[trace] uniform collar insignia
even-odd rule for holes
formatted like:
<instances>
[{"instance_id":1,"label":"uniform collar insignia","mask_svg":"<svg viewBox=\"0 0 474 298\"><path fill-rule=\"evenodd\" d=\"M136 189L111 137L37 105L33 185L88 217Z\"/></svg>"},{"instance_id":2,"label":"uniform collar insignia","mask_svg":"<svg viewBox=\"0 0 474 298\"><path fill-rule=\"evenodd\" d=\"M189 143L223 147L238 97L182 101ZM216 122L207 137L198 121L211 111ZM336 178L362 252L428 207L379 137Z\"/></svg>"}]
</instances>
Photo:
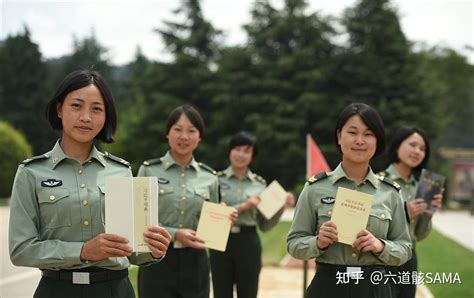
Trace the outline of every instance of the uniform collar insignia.
<instances>
[{"instance_id":1,"label":"uniform collar insignia","mask_svg":"<svg viewBox=\"0 0 474 298\"><path fill-rule=\"evenodd\" d=\"M158 178L158 183L161 184L168 184L170 181L168 179L162 178Z\"/></svg>"},{"instance_id":2,"label":"uniform collar insignia","mask_svg":"<svg viewBox=\"0 0 474 298\"><path fill-rule=\"evenodd\" d=\"M325 204L333 204L335 202L335 198L333 197L323 197L325 198L321 198L321 202Z\"/></svg>"},{"instance_id":3,"label":"uniform collar insignia","mask_svg":"<svg viewBox=\"0 0 474 298\"><path fill-rule=\"evenodd\" d=\"M48 180L41 181L41 186L46 187L55 187L63 185L61 180L52 179L48 179Z\"/></svg>"}]
</instances>

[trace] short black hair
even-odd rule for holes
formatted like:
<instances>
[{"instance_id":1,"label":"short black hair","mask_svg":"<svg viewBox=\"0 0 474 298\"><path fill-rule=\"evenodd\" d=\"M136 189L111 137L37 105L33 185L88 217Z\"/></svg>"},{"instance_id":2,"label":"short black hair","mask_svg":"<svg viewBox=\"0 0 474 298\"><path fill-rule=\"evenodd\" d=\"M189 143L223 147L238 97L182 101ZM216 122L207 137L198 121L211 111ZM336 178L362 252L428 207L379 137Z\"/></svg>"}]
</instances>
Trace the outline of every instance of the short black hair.
<instances>
[{"instance_id":1,"label":"short black hair","mask_svg":"<svg viewBox=\"0 0 474 298\"><path fill-rule=\"evenodd\" d=\"M256 136L249 132L243 131L241 131L232 136L232 137L229 143L229 152L236 147L241 146L249 146L253 148L253 157L257 156L258 152L258 149L257 140Z\"/></svg>"},{"instance_id":2,"label":"short black hair","mask_svg":"<svg viewBox=\"0 0 474 298\"><path fill-rule=\"evenodd\" d=\"M113 96L110 88L108 84L101 74L96 71L90 70L75 70L65 77L57 88L53 96L47 105L45 111L46 117L53 129L62 130L62 121L58 116L57 108L58 104L62 104L69 93L74 91L94 84L99 90L104 100L106 116L104 126L95 138L106 143L113 143L117 124L117 115Z\"/></svg>"},{"instance_id":3,"label":"short black hair","mask_svg":"<svg viewBox=\"0 0 474 298\"><path fill-rule=\"evenodd\" d=\"M421 169L426 168L429 160L430 154L430 144L428 140L427 136L424 130L415 126L402 126L396 131L391 141L390 145L388 149L388 159L390 164L399 162L398 150L402 142L415 133L417 133L423 138L425 145L425 156L422 162L416 167L411 171L417 172L421 172Z\"/></svg>"},{"instance_id":4,"label":"short black hair","mask_svg":"<svg viewBox=\"0 0 474 298\"><path fill-rule=\"evenodd\" d=\"M197 130L199 131L201 139L203 137L205 125L202 116L196 108L189 104L185 104L180 106L179 106L172 111L169 115L167 120L166 129L166 134L167 136L172 126L178 121L182 114L185 114L186 116Z\"/></svg>"},{"instance_id":5,"label":"short black hair","mask_svg":"<svg viewBox=\"0 0 474 298\"><path fill-rule=\"evenodd\" d=\"M342 153L340 145L338 143L338 134L349 118L355 115L358 115L371 131L375 134L377 142L376 149L374 156L376 156L384 152L386 145L386 141L384 125L383 121L380 115L377 110L370 106L364 103L352 103L346 106L339 116L337 122L335 132L335 138L336 144L340 153Z\"/></svg>"}]
</instances>

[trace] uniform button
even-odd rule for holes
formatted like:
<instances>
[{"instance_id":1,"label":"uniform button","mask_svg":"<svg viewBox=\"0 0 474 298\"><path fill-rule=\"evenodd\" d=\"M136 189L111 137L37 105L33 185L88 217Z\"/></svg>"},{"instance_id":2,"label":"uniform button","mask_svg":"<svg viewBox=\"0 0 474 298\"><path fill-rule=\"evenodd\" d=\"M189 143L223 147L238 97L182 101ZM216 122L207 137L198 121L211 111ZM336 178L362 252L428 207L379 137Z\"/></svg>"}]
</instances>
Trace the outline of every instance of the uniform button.
<instances>
[{"instance_id":1,"label":"uniform button","mask_svg":"<svg viewBox=\"0 0 474 298\"><path fill-rule=\"evenodd\" d=\"M160 189L160 193L164 193L164 189Z\"/></svg>"},{"instance_id":2,"label":"uniform button","mask_svg":"<svg viewBox=\"0 0 474 298\"><path fill-rule=\"evenodd\" d=\"M182 172L181 177L184 177L186 175L183 173Z\"/></svg>"},{"instance_id":3,"label":"uniform button","mask_svg":"<svg viewBox=\"0 0 474 298\"><path fill-rule=\"evenodd\" d=\"M409 185L405 185L405 188L409 188Z\"/></svg>"},{"instance_id":4,"label":"uniform button","mask_svg":"<svg viewBox=\"0 0 474 298\"><path fill-rule=\"evenodd\" d=\"M410 194L408 197L409 200L413 198L412 197Z\"/></svg>"},{"instance_id":5,"label":"uniform button","mask_svg":"<svg viewBox=\"0 0 474 298\"><path fill-rule=\"evenodd\" d=\"M50 201L54 201L55 200L55 196L54 195L50 195L49 198Z\"/></svg>"},{"instance_id":6,"label":"uniform button","mask_svg":"<svg viewBox=\"0 0 474 298\"><path fill-rule=\"evenodd\" d=\"M357 257L357 254L356 253L352 253L352 257L355 258Z\"/></svg>"},{"instance_id":7,"label":"uniform button","mask_svg":"<svg viewBox=\"0 0 474 298\"><path fill-rule=\"evenodd\" d=\"M54 164L58 162L58 158L56 156L55 158L54 156L53 161Z\"/></svg>"},{"instance_id":8,"label":"uniform button","mask_svg":"<svg viewBox=\"0 0 474 298\"><path fill-rule=\"evenodd\" d=\"M185 212L182 210L180 212L181 215L184 215Z\"/></svg>"},{"instance_id":9,"label":"uniform button","mask_svg":"<svg viewBox=\"0 0 474 298\"><path fill-rule=\"evenodd\" d=\"M88 200L87 199L83 199L82 202L83 205L86 206L88 205Z\"/></svg>"},{"instance_id":10,"label":"uniform button","mask_svg":"<svg viewBox=\"0 0 474 298\"><path fill-rule=\"evenodd\" d=\"M86 185L83 183L79 186L82 188L85 188Z\"/></svg>"},{"instance_id":11,"label":"uniform button","mask_svg":"<svg viewBox=\"0 0 474 298\"><path fill-rule=\"evenodd\" d=\"M328 211L328 212L329 217L332 213L332 211Z\"/></svg>"},{"instance_id":12,"label":"uniform button","mask_svg":"<svg viewBox=\"0 0 474 298\"><path fill-rule=\"evenodd\" d=\"M383 220L385 218L385 214L382 214L380 215Z\"/></svg>"},{"instance_id":13,"label":"uniform button","mask_svg":"<svg viewBox=\"0 0 474 298\"><path fill-rule=\"evenodd\" d=\"M178 227L181 228L184 226L181 224L179 224Z\"/></svg>"},{"instance_id":14,"label":"uniform button","mask_svg":"<svg viewBox=\"0 0 474 298\"><path fill-rule=\"evenodd\" d=\"M83 172L83 170L81 169L80 170L79 168L78 173L80 176Z\"/></svg>"},{"instance_id":15,"label":"uniform button","mask_svg":"<svg viewBox=\"0 0 474 298\"><path fill-rule=\"evenodd\" d=\"M187 197L182 197L182 200L185 200L186 198Z\"/></svg>"},{"instance_id":16,"label":"uniform button","mask_svg":"<svg viewBox=\"0 0 474 298\"><path fill-rule=\"evenodd\" d=\"M84 220L83 223L86 227L87 226L89 225L89 221L88 220Z\"/></svg>"},{"instance_id":17,"label":"uniform button","mask_svg":"<svg viewBox=\"0 0 474 298\"><path fill-rule=\"evenodd\" d=\"M184 188L185 186L185 184L180 185Z\"/></svg>"}]
</instances>

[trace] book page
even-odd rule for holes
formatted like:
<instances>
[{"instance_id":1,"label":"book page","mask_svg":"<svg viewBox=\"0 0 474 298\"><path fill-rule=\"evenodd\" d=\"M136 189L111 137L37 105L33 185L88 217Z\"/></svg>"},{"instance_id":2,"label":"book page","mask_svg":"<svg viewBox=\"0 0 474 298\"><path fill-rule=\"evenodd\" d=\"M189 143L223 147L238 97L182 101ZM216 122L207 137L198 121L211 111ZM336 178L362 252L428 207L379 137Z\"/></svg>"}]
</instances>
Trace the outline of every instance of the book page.
<instances>
[{"instance_id":1,"label":"book page","mask_svg":"<svg viewBox=\"0 0 474 298\"><path fill-rule=\"evenodd\" d=\"M208 202L206 200L203 204L197 229L196 233L197 237L205 241L205 246L209 248L221 251L225 251L230 231L231 225L230 214L233 212L234 208L219 204Z\"/></svg>"},{"instance_id":2,"label":"book page","mask_svg":"<svg viewBox=\"0 0 474 298\"><path fill-rule=\"evenodd\" d=\"M134 252L150 252L142 234L152 225L158 225L158 185L156 177L111 177L106 180L105 209L105 227L106 233L115 234L125 237L129 240Z\"/></svg>"},{"instance_id":3,"label":"book page","mask_svg":"<svg viewBox=\"0 0 474 298\"><path fill-rule=\"evenodd\" d=\"M358 233L367 227L368 220L373 200L373 196L365 193L341 187L339 187L337 191L336 198L333 209L331 219L337 227L339 242L352 245L355 240Z\"/></svg>"},{"instance_id":4,"label":"book page","mask_svg":"<svg viewBox=\"0 0 474 298\"><path fill-rule=\"evenodd\" d=\"M433 198L436 194L440 193L444 185L445 177L439 174L433 172L423 168L420 176L419 183L415 197L416 198L422 198L428 205L427 209L434 211L431 203Z\"/></svg>"},{"instance_id":5,"label":"book page","mask_svg":"<svg viewBox=\"0 0 474 298\"><path fill-rule=\"evenodd\" d=\"M259 195L261 200L257 207L259 211L263 214L266 219L272 218L284 205L286 201L287 194L284 188L275 180Z\"/></svg>"}]
</instances>

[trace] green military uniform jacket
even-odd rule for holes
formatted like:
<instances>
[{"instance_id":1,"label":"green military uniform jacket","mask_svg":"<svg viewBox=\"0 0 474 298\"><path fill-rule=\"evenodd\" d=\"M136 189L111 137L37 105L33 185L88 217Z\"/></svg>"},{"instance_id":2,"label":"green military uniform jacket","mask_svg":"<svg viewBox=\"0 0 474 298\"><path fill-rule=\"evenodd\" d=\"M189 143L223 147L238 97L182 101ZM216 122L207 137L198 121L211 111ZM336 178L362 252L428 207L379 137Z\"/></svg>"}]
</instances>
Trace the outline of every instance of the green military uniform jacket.
<instances>
[{"instance_id":1,"label":"green military uniform jacket","mask_svg":"<svg viewBox=\"0 0 474 298\"><path fill-rule=\"evenodd\" d=\"M397 266L402 264L411 258L411 243L405 216L404 206L398 190L391 182L387 182L381 177L374 174L370 168L365 180L358 185L347 178L341 163L334 171L317 178L310 178L299 197L292 225L287 238L288 250L291 255L299 259L307 259L316 258L317 262L342 265L392 265ZM319 229L323 223L330 220L336 194L338 187L342 187L363 192L372 195L374 199L367 226L367 230L384 243L384 249L381 253L362 252L349 245L336 242L325 249L318 249L317 244L317 237Z\"/></svg>"},{"instance_id":2,"label":"green military uniform jacket","mask_svg":"<svg viewBox=\"0 0 474 298\"><path fill-rule=\"evenodd\" d=\"M379 174L387 177L399 184L401 188L402 199L406 202L416 199L415 197L418 186L418 182L412 174L407 182L401 176L397 169L391 164L385 171ZM409 229L410 235L412 242L414 248L416 243L416 242L425 239L429 235L432 226L430 217L424 213L413 219L411 219L409 223Z\"/></svg>"},{"instance_id":3,"label":"green military uniform jacket","mask_svg":"<svg viewBox=\"0 0 474 298\"><path fill-rule=\"evenodd\" d=\"M283 212L283 209L268 220L255 208L244 211L239 210L240 204L246 201L250 197L259 195L266 187L266 181L261 177L253 173L249 169L245 178L240 180L235 174L231 166L221 172L218 172L221 200L229 206L236 208L238 211L238 218L234 226L259 226L263 231L267 231L277 224Z\"/></svg>"},{"instance_id":4,"label":"green military uniform jacket","mask_svg":"<svg viewBox=\"0 0 474 298\"><path fill-rule=\"evenodd\" d=\"M156 159L145 161L139 170L138 176L151 177L158 177L159 189L159 213L158 217L161 226L165 227L171 235L174 242L177 229L184 228L196 230L198 223L203 202L207 201L219 203L218 190L218 180L216 176L216 172L206 165L199 163L193 158L187 167L182 167L176 163L168 151L165 156Z\"/></svg>"},{"instance_id":5,"label":"green military uniform jacket","mask_svg":"<svg viewBox=\"0 0 474 298\"><path fill-rule=\"evenodd\" d=\"M131 257L118 257L97 261L80 261L80 255L83 244L97 235L105 232L105 178L113 176L132 177L128 162L107 153L101 153L93 146L88 159L85 163L81 164L77 161L66 156L60 146L58 141L51 151L40 156L25 160L18 168L12 191L10 211L9 238L10 256L14 265L21 266L36 267L42 269L65 269L82 268L91 266L115 270L126 269L130 263L141 264L155 261L150 253L135 255Z\"/></svg>"}]
</instances>

